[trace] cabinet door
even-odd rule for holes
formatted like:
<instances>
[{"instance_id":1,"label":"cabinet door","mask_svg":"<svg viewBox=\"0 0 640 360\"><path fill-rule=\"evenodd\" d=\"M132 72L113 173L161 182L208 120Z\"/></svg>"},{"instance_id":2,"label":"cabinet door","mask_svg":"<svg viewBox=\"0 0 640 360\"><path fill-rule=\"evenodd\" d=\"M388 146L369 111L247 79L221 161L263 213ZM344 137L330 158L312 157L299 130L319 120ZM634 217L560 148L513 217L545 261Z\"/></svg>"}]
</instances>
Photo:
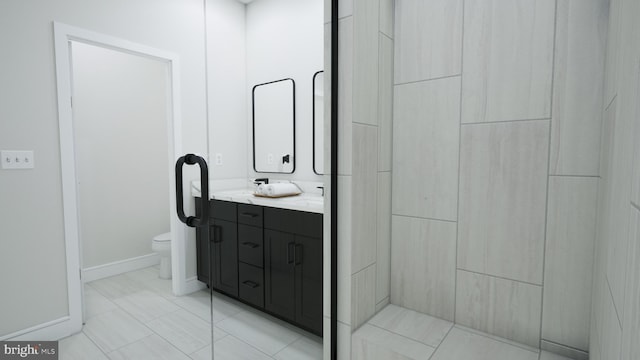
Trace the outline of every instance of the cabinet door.
<instances>
[{"instance_id":1,"label":"cabinet door","mask_svg":"<svg viewBox=\"0 0 640 360\"><path fill-rule=\"evenodd\" d=\"M211 286L210 271L210 261L209 257L211 253L210 245L212 245L209 240L209 227L197 227L196 230L196 243L197 265L197 279L205 283L209 286Z\"/></svg>"},{"instance_id":2,"label":"cabinet door","mask_svg":"<svg viewBox=\"0 0 640 360\"><path fill-rule=\"evenodd\" d=\"M294 235L272 230L265 230L264 236L265 244L265 308L270 311L289 320L294 321L295 317L295 269L294 258L295 240Z\"/></svg>"},{"instance_id":3,"label":"cabinet door","mask_svg":"<svg viewBox=\"0 0 640 360\"><path fill-rule=\"evenodd\" d=\"M237 241L238 237L237 230L237 223L229 221L214 219L210 231L210 238L213 246L211 246L212 251L211 258L213 259L214 273L214 287L224 292L237 297L238 295L238 256Z\"/></svg>"},{"instance_id":4,"label":"cabinet door","mask_svg":"<svg viewBox=\"0 0 640 360\"><path fill-rule=\"evenodd\" d=\"M321 238L314 238L297 235L295 238L296 243L294 256L295 266L295 276L296 322L311 330L317 334L322 334L323 271L322 255L323 253Z\"/></svg>"},{"instance_id":5,"label":"cabinet door","mask_svg":"<svg viewBox=\"0 0 640 360\"><path fill-rule=\"evenodd\" d=\"M209 227L196 227L196 243L197 265L197 276L198 280L203 282L210 286L211 286L210 271L210 261L209 257L211 253L209 237ZM197 197L195 198L196 208L196 216L201 216L201 198Z\"/></svg>"}]
</instances>

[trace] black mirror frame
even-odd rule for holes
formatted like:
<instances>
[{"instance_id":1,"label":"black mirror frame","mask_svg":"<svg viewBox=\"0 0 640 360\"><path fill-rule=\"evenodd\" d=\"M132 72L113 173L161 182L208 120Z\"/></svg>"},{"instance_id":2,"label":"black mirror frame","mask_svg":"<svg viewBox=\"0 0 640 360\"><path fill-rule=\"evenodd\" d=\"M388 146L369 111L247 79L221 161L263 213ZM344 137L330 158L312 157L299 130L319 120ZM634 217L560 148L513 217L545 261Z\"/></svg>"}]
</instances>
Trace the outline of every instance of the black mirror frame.
<instances>
[{"instance_id":1,"label":"black mirror frame","mask_svg":"<svg viewBox=\"0 0 640 360\"><path fill-rule=\"evenodd\" d=\"M319 74L324 73L324 70L321 70L314 73L312 80L312 162L313 170L316 175L325 175L317 171L316 165L316 108L315 95L316 79Z\"/></svg>"},{"instance_id":2,"label":"black mirror frame","mask_svg":"<svg viewBox=\"0 0 640 360\"><path fill-rule=\"evenodd\" d=\"M257 173L265 173L288 174L293 174L296 169L296 86L295 82L291 77L255 85L252 89L252 141L253 163L253 170ZM293 156L293 160L291 161L293 166L291 172L280 172L258 171L256 168L256 142L255 119L255 91L257 87L277 83L283 81L291 81L293 90L292 92L293 102L293 150L291 155Z\"/></svg>"}]
</instances>

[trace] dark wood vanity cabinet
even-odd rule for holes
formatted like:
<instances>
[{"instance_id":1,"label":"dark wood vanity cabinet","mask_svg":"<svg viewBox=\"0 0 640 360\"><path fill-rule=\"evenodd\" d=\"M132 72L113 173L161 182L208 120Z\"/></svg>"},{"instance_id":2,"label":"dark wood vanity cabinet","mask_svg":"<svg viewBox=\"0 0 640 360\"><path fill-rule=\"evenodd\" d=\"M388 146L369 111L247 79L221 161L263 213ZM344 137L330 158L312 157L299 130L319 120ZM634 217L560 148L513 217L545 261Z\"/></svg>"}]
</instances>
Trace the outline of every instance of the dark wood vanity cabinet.
<instances>
[{"instance_id":1,"label":"dark wood vanity cabinet","mask_svg":"<svg viewBox=\"0 0 640 360\"><path fill-rule=\"evenodd\" d=\"M217 200L210 200L210 227L196 230L197 243L198 279L215 289L299 326L316 334L322 335L322 251L322 214L236 203ZM212 275L213 281L209 280L209 266L213 267ZM196 198L197 206L201 199Z\"/></svg>"},{"instance_id":2,"label":"dark wood vanity cabinet","mask_svg":"<svg viewBox=\"0 0 640 360\"><path fill-rule=\"evenodd\" d=\"M229 202L210 200L210 225L205 228L197 228L196 232L197 244L197 265L198 279L206 283L213 288L233 296L238 296L238 234L236 208L237 204ZM196 209L198 209L200 199L196 198ZM199 216L198 211L195 216Z\"/></svg>"},{"instance_id":3,"label":"dark wood vanity cabinet","mask_svg":"<svg viewBox=\"0 0 640 360\"><path fill-rule=\"evenodd\" d=\"M264 234L265 242L265 308L271 312L290 320L316 333L322 333L322 215L276 208L265 208L265 230Z\"/></svg>"}]
</instances>

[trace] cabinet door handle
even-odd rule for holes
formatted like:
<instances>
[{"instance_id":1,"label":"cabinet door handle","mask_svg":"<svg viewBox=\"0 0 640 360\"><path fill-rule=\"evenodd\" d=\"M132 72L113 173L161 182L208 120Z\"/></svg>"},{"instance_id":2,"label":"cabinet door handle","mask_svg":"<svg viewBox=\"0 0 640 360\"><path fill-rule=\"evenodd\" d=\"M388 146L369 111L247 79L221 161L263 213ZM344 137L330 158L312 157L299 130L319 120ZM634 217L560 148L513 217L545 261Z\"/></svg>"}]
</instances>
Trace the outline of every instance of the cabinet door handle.
<instances>
[{"instance_id":1,"label":"cabinet door handle","mask_svg":"<svg viewBox=\"0 0 640 360\"><path fill-rule=\"evenodd\" d=\"M243 280L242 284L251 288L256 288L260 285L258 283L248 280L244 281Z\"/></svg>"},{"instance_id":2,"label":"cabinet door handle","mask_svg":"<svg viewBox=\"0 0 640 360\"><path fill-rule=\"evenodd\" d=\"M222 241L222 229L220 226L214 225L213 228L213 243L221 243Z\"/></svg>"},{"instance_id":3,"label":"cabinet door handle","mask_svg":"<svg viewBox=\"0 0 640 360\"><path fill-rule=\"evenodd\" d=\"M303 252L303 245L301 244L296 244L295 247L294 253L295 261L295 265L299 265L302 264Z\"/></svg>"},{"instance_id":4,"label":"cabinet door handle","mask_svg":"<svg viewBox=\"0 0 640 360\"><path fill-rule=\"evenodd\" d=\"M242 245L246 247L249 247L253 249L259 247L260 245L255 243L249 242L243 242Z\"/></svg>"},{"instance_id":5,"label":"cabinet door handle","mask_svg":"<svg viewBox=\"0 0 640 360\"><path fill-rule=\"evenodd\" d=\"M240 214L241 216L246 217L254 218L259 216L258 214L254 213L252 213L244 212Z\"/></svg>"},{"instance_id":6,"label":"cabinet door handle","mask_svg":"<svg viewBox=\"0 0 640 360\"><path fill-rule=\"evenodd\" d=\"M287 264L293 264L294 262L295 243L291 242L287 244Z\"/></svg>"}]
</instances>

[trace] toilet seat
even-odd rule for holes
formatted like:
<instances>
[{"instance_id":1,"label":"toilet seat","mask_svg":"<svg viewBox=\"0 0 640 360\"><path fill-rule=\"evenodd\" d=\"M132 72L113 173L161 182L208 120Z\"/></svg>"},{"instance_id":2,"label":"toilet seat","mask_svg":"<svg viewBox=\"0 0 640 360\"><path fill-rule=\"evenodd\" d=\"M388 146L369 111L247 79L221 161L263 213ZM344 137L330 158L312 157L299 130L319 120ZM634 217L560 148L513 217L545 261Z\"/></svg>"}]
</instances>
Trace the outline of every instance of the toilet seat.
<instances>
[{"instance_id":1,"label":"toilet seat","mask_svg":"<svg viewBox=\"0 0 640 360\"><path fill-rule=\"evenodd\" d=\"M161 234L153 237L153 242L167 242L171 241L171 234L170 232L166 232L168 233Z\"/></svg>"}]
</instances>

